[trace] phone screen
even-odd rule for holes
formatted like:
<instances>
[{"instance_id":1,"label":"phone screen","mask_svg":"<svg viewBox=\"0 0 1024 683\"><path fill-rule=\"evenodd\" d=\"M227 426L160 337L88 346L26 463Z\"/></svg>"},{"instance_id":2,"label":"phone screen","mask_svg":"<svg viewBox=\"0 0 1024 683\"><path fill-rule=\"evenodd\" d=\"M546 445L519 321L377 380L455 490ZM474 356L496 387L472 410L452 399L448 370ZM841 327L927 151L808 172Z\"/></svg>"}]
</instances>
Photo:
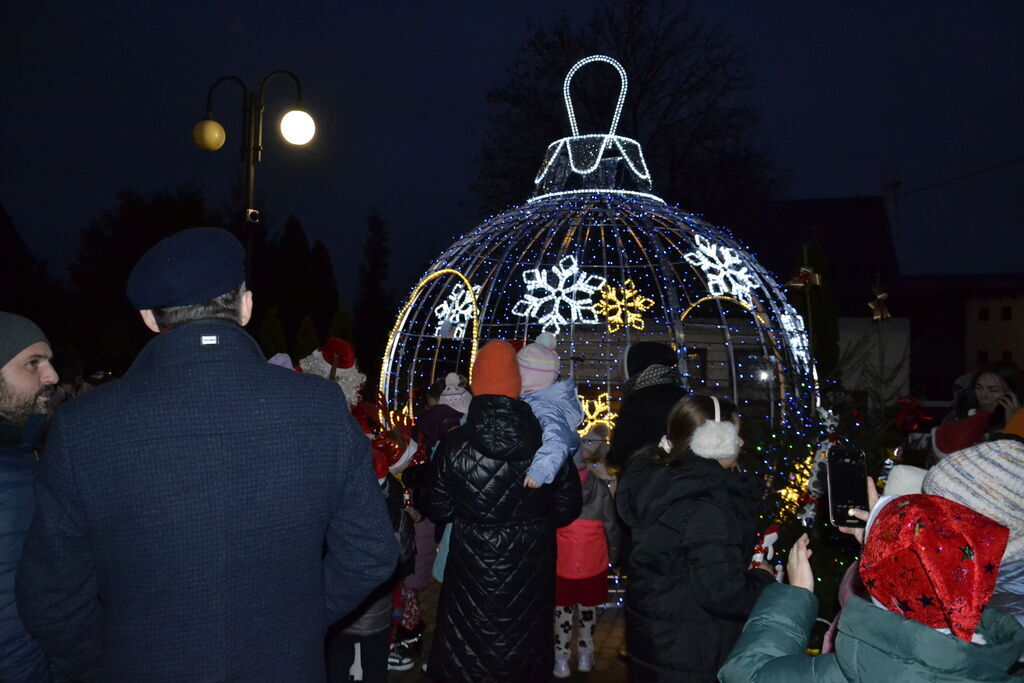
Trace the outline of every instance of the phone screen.
<instances>
[{"instance_id":1,"label":"phone screen","mask_svg":"<svg viewBox=\"0 0 1024 683\"><path fill-rule=\"evenodd\" d=\"M849 514L850 507L866 510L868 506L866 484L865 455L863 451L834 447L827 457L827 481L829 500L830 521L834 526L863 527L865 523Z\"/></svg>"}]
</instances>

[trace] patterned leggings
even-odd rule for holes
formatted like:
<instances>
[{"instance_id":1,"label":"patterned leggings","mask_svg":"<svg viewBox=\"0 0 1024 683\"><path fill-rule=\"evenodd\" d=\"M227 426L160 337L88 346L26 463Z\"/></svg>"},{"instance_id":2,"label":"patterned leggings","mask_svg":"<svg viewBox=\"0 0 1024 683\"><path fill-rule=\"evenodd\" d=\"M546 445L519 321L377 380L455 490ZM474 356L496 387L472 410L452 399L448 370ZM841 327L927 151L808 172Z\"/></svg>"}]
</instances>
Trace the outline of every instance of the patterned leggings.
<instances>
[{"instance_id":1,"label":"patterned leggings","mask_svg":"<svg viewBox=\"0 0 1024 683\"><path fill-rule=\"evenodd\" d=\"M571 646L574 614L579 614L579 639L577 644L578 650L591 650L593 647L596 622L596 607L589 607L577 604L569 607L556 606L554 628L556 654L567 656L571 653Z\"/></svg>"}]
</instances>

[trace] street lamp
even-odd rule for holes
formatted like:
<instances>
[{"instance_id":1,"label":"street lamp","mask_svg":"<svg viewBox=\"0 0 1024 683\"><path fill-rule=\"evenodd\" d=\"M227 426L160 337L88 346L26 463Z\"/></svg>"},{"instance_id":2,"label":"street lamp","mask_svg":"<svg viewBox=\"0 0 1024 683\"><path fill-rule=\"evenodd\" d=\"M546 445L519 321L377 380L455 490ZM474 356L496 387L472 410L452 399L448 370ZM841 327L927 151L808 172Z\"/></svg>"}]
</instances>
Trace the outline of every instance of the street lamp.
<instances>
[{"instance_id":1,"label":"street lamp","mask_svg":"<svg viewBox=\"0 0 1024 683\"><path fill-rule=\"evenodd\" d=\"M263 79L257 92L250 92L242 80L234 76L223 76L213 83L208 92L206 117L195 125L192 133L195 144L201 149L214 152L222 147L226 139L224 128L213 117L213 94L217 87L228 80L236 83L242 88L243 102L243 138L241 148L242 160L246 168L246 195L245 218L247 222L259 222L259 213L253 206L255 165L261 161L264 105L264 94L267 84L276 77L282 75L290 77L296 85L296 106L282 117L279 126L282 135L287 142L296 145L304 145L312 139L315 133L315 124L311 116L301 108L301 84L296 75L286 70L278 70L269 74Z\"/></svg>"}]
</instances>

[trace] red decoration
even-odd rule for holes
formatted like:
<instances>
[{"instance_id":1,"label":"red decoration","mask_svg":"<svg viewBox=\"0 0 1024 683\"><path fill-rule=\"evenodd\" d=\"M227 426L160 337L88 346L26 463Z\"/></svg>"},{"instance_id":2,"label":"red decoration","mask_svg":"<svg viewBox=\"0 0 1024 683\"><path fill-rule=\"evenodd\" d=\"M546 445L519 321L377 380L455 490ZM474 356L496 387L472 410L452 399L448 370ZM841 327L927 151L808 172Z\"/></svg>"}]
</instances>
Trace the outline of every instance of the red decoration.
<instances>
[{"instance_id":1,"label":"red decoration","mask_svg":"<svg viewBox=\"0 0 1024 683\"><path fill-rule=\"evenodd\" d=\"M934 431L933 438L933 449L942 457L974 445L982 441L991 416L990 412L978 409L968 417L939 425Z\"/></svg>"},{"instance_id":2,"label":"red decoration","mask_svg":"<svg viewBox=\"0 0 1024 683\"><path fill-rule=\"evenodd\" d=\"M894 498L878 513L869 531L863 551L860 567L861 579L871 595L889 610L933 628L948 628L959 638L969 642L994 589L1000 563L1009 535L1007 528L960 504L937 496L918 494Z\"/></svg>"},{"instance_id":3,"label":"red decoration","mask_svg":"<svg viewBox=\"0 0 1024 683\"><path fill-rule=\"evenodd\" d=\"M762 562L771 560L774 555L774 544L779 538L778 525L772 524L764 532L755 549L751 564L753 568L759 567Z\"/></svg>"},{"instance_id":4,"label":"red decoration","mask_svg":"<svg viewBox=\"0 0 1024 683\"><path fill-rule=\"evenodd\" d=\"M821 276L808 267L801 267L800 271L796 277L785 284L788 288L799 290L815 286L820 286L822 282Z\"/></svg>"},{"instance_id":5,"label":"red decoration","mask_svg":"<svg viewBox=\"0 0 1024 683\"><path fill-rule=\"evenodd\" d=\"M428 457L425 447L413 440L414 418L404 411L389 409L383 394L378 392L377 401L369 412L373 413L371 420L374 424L374 436L371 442L371 447L375 452L380 451L386 455L390 466L401 465L401 469L425 463Z\"/></svg>"},{"instance_id":6,"label":"red decoration","mask_svg":"<svg viewBox=\"0 0 1024 683\"><path fill-rule=\"evenodd\" d=\"M332 337L322 346L318 349L326 363L341 369L347 369L355 366L355 356L354 351L350 343L343 339Z\"/></svg>"},{"instance_id":7,"label":"red decoration","mask_svg":"<svg viewBox=\"0 0 1024 683\"><path fill-rule=\"evenodd\" d=\"M895 418L895 425L906 433L924 431L929 429L930 423L934 422L935 418L927 414L926 410L917 397L912 396L909 396L898 399L898 403L901 408Z\"/></svg>"}]
</instances>

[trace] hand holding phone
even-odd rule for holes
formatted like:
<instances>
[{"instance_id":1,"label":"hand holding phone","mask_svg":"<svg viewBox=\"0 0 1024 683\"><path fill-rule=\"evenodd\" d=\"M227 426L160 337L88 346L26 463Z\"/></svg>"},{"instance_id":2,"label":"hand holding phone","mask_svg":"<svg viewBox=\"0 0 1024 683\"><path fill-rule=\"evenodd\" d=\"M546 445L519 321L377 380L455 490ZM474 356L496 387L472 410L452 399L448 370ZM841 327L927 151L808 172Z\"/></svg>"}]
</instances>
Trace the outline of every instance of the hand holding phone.
<instances>
[{"instance_id":1,"label":"hand holding phone","mask_svg":"<svg viewBox=\"0 0 1024 683\"><path fill-rule=\"evenodd\" d=\"M853 509L850 514L862 520L866 523L870 515L870 511L874 508L877 503L879 496L872 477L866 477L866 491L868 502L867 509ZM856 527L838 526L839 531L853 536L862 546L864 543L864 537L866 528Z\"/></svg>"},{"instance_id":2,"label":"hand holding phone","mask_svg":"<svg viewBox=\"0 0 1024 683\"><path fill-rule=\"evenodd\" d=\"M835 527L864 528L866 520L852 513L856 509L867 510L869 506L868 495L866 487L865 455L863 451L847 448L834 447L828 454L826 461L827 485L830 521Z\"/></svg>"}]
</instances>

